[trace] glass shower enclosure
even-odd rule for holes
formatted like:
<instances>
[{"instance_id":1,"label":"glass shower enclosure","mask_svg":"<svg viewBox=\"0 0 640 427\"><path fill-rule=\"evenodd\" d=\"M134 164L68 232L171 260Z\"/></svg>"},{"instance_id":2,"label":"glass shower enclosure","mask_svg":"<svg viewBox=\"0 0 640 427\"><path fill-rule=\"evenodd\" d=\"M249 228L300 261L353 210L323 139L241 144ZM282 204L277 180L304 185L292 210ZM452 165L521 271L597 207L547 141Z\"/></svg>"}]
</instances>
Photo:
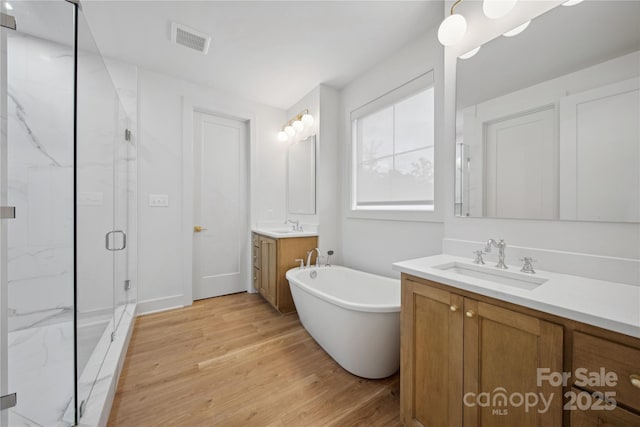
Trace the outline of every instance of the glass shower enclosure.
<instances>
[{"instance_id":1,"label":"glass shower enclosure","mask_svg":"<svg viewBox=\"0 0 640 427\"><path fill-rule=\"evenodd\" d=\"M135 82L135 68L110 64L99 52L81 10L76 3L62 0L44 1L2 1L1 65L0 69L2 132L0 151L0 206L4 207L0 228L0 366L1 426L26 425L73 425L81 423L91 406L103 405L106 395L100 384L115 375L105 370L113 351L112 346L118 335L126 334L120 322L133 317L136 303L135 238L132 227L135 223L135 92L124 90L122 80L115 85L113 75Z\"/></svg>"}]
</instances>

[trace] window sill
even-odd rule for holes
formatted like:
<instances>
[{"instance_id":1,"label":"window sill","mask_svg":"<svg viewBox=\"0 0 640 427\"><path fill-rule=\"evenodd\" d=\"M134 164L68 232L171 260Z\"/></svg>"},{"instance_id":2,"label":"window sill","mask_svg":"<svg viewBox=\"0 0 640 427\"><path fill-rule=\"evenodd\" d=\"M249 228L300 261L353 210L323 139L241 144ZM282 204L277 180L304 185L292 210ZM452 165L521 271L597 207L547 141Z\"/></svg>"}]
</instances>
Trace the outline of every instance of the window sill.
<instances>
[{"instance_id":1,"label":"window sill","mask_svg":"<svg viewBox=\"0 0 640 427\"><path fill-rule=\"evenodd\" d=\"M426 222L443 223L443 220L437 212L433 210L403 209L397 209L382 208L378 209L349 209L346 213L346 218L351 219L379 220L386 221Z\"/></svg>"}]
</instances>

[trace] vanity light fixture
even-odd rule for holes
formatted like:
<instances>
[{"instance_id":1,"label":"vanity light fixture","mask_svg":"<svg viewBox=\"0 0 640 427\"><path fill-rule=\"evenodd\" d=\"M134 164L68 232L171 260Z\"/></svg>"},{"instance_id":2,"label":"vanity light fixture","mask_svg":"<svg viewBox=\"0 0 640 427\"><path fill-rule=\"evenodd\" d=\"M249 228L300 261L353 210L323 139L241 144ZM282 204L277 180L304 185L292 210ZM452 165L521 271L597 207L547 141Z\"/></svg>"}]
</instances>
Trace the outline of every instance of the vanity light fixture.
<instances>
[{"instance_id":1,"label":"vanity light fixture","mask_svg":"<svg viewBox=\"0 0 640 427\"><path fill-rule=\"evenodd\" d=\"M295 120L292 124L293 129L298 133L304 130L304 125L301 120Z\"/></svg>"},{"instance_id":2,"label":"vanity light fixture","mask_svg":"<svg viewBox=\"0 0 640 427\"><path fill-rule=\"evenodd\" d=\"M462 40L466 31L467 25L466 19L461 15L453 12L454 10L462 0L456 0L452 6L450 12L450 16L444 19L438 30L438 39L443 46L451 46L456 44Z\"/></svg>"},{"instance_id":3,"label":"vanity light fixture","mask_svg":"<svg viewBox=\"0 0 640 427\"><path fill-rule=\"evenodd\" d=\"M279 142L295 141L295 136L298 139L304 139L310 132L314 121L314 117L306 109L291 119L285 124L280 132L278 132L277 138Z\"/></svg>"},{"instance_id":4,"label":"vanity light fixture","mask_svg":"<svg viewBox=\"0 0 640 427\"><path fill-rule=\"evenodd\" d=\"M517 0L483 0L483 4L482 6L485 16L491 19L498 19L503 17L511 11L516 4Z\"/></svg>"},{"instance_id":5,"label":"vanity light fixture","mask_svg":"<svg viewBox=\"0 0 640 427\"><path fill-rule=\"evenodd\" d=\"M584 0L569 0L561 4L563 6L573 6L578 4L582 2Z\"/></svg>"},{"instance_id":6,"label":"vanity light fixture","mask_svg":"<svg viewBox=\"0 0 640 427\"><path fill-rule=\"evenodd\" d=\"M472 57L476 54L477 54L481 47L482 46L479 46L475 48L462 55L459 56L460 59L468 59Z\"/></svg>"},{"instance_id":7,"label":"vanity light fixture","mask_svg":"<svg viewBox=\"0 0 640 427\"><path fill-rule=\"evenodd\" d=\"M511 30L504 33L503 32L503 36L508 37L512 37L517 35L521 33L528 27L531 22L531 20L528 21L516 27Z\"/></svg>"},{"instance_id":8,"label":"vanity light fixture","mask_svg":"<svg viewBox=\"0 0 640 427\"><path fill-rule=\"evenodd\" d=\"M283 130L282 130L277 134L278 141L282 142L286 142L289 138L288 134Z\"/></svg>"},{"instance_id":9,"label":"vanity light fixture","mask_svg":"<svg viewBox=\"0 0 640 427\"><path fill-rule=\"evenodd\" d=\"M13 10L13 6L8 2L5 2L5 6L6 10L10 11Z\"/></svg>"},{"instance_id":10,"label":"vanity light fixture","mask_svg":"<svg viewBox=\"0 0 640 427\"><path fill-rule=\"evenodd\" d=\"M284 131L288 136L293 137L296 133L295 129L290 125L287 125L284 129Z\"/></svg>"}]
</instances>

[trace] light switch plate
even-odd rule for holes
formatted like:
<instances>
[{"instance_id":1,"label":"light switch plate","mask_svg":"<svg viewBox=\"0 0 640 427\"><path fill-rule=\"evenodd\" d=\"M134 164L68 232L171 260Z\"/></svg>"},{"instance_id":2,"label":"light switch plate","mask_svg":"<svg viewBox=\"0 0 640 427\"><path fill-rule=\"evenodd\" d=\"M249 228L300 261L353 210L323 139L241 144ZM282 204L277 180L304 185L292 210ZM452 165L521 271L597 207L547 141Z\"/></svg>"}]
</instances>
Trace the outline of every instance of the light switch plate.
<instances>
[{"instance_id":1,"label":"light switch plate","mask_svg":"<svg viewBox=\"0 0 640 427\"><path fill-rule=\"evenodd\" d=\"M168 195L160 194L149 194L149 206L154 207L168 207L169 205L169 197Z\"/></svg>"}]
</instances>

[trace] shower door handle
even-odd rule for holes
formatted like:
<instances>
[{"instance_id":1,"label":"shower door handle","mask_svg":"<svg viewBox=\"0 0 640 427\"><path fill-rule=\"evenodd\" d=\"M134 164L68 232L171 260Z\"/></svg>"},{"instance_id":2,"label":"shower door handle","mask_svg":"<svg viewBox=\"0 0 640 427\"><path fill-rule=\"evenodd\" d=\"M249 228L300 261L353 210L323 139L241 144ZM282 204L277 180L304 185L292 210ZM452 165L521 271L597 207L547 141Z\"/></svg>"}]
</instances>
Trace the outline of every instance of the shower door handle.
<instances>
[{"instance_id":1,"label":"shower door handle","mask_svg":"<svg viewBox=\"0 0 640 427\"><path fill-rule=\"evenodd\" d=\"M110 242L110 235L113 234L113 231L110 231L106 233L105 238L105 246L106 250L110 251L114 251L114 249L111 249Z\"/></svg>"},{"instance_id":2,"label":"shower door handle","mask_svg":"<svg viewBox=\"0 0 640 427\"><path fill-rule=\"evenodd\" d=\"M127 237L125 232L121 230L112 230L114 231L107 232L105 236L105 246L108 251L120 251L125 249L127 245ZM120 233L123 237L123 242L121 247L117 248L112 248L110 243L111 243L110 235Z\"/></svg>"},{"instance_id":3,"label":"shower door handle","mask_svg":"<svg viewBox=\"0 0 640 427\"><path fill-rule=\"evenodd\" d=\"M120 251L126 249L127 245L127 237L126 233L122 230L117 230L113 231L114 234L117 233L121 234L123 238L122 247L113 250L118 251Z\"/></svg>"}]
</instances>

